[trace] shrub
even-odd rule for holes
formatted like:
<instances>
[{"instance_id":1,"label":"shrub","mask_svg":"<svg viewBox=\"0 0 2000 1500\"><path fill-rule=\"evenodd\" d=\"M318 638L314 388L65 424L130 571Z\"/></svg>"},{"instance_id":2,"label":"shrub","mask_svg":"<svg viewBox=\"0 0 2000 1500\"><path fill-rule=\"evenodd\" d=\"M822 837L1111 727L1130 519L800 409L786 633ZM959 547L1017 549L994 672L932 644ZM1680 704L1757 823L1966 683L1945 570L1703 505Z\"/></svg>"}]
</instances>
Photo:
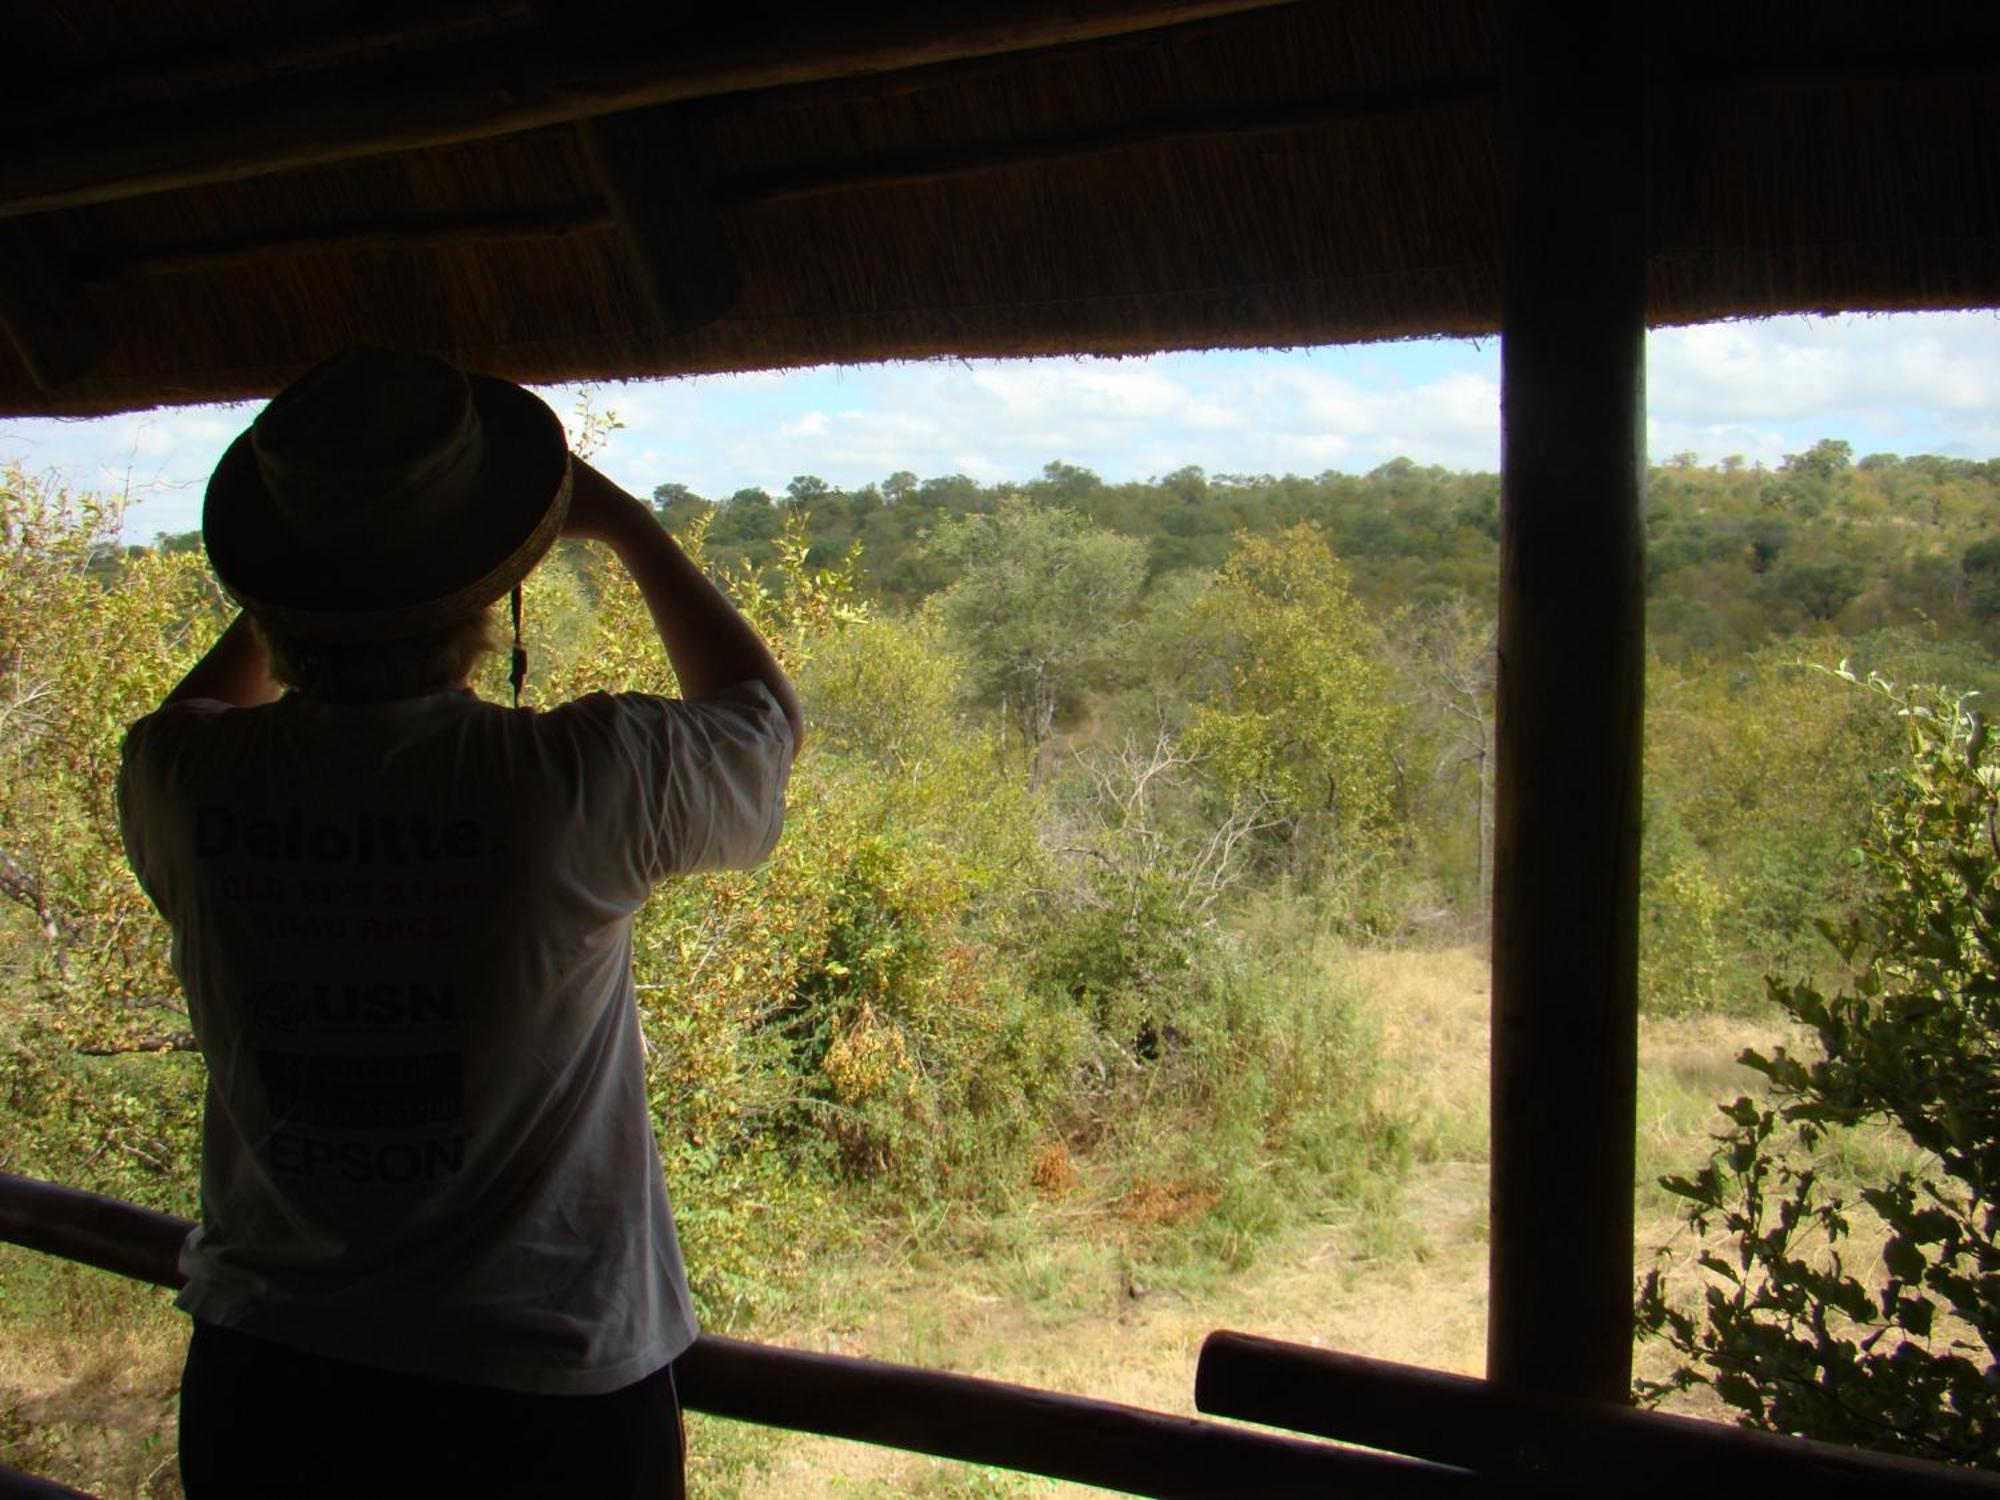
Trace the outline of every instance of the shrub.
<instances>
[{"instance_id":1,"label":"shrub","mask_svg":"<svg viewBox=\"0 0 2000 1500\"><path fill-rule=\"evenodd\" d=\"M1801 977L1828 974L1833 967L1811 924L1823 911L1851 906L1869 889L1869 873L1858 856L1881 770L1898 757L1894 726L1846 694L1829 694L1824 669L1799 660L1791 648L1773 648L1745 658L1732 670L1652 664L1648 679L1645 822L1641 861L1641 1002L1651 1013L1680 1014L1748 1007L1762 1000L1726 983L1731 974L1775 972Z\"/></svg>"},{"instance_id":2,"label":"shrub","mask_svg":"<svg viewBox=\"0 0 2000 1500\"><path fill-rule=\"evenodd\" d=\"M1664 1178L1698 1234L1720 1228L1723 1242L1699 1256L1711 1278L1698 1307L1675 1306L1657 1269L1647 1278L1638 1309L1642 1333L1665 1338L1684 1362L1666 1382L1641 1386L1647 1398L1706 1384L1751 1426L1988 1467L2000 1466L2000 1240L2000 836L2000 772L1984 723L1965 701L1938 690L1898 692L1878 677L1867 685L1900 716L1910 749L1899 783L1880 805L1866 850L1876 891L1846 923L1821 928L1854 978L1830 997L1811 981L1767 980L1770 998L1817 1041L1813 1056L1741 1054L1769 1085L1767 1101L1739 1098L1722 1109L1728 1125L1709 1164L1691 1176Z\"/></svg>"},{"instance_id":3,"label":"shrub","mask_svg":"<svg viewBox=\"0 0 2000 1500\"><path fill-rule=\"evenodd\" d=\"M48 1177L185 1213L192 1205L194 1141L201 1075L168 957L166 934L124 862L113 791L124 726L152 708L214 637L218 596L198 557L184 552L127 552L117 547L118 506L62 490L8 466L0 469L0 978L8 1002L0 1012L0 1169Z\"/></svg>"}]
</instances>

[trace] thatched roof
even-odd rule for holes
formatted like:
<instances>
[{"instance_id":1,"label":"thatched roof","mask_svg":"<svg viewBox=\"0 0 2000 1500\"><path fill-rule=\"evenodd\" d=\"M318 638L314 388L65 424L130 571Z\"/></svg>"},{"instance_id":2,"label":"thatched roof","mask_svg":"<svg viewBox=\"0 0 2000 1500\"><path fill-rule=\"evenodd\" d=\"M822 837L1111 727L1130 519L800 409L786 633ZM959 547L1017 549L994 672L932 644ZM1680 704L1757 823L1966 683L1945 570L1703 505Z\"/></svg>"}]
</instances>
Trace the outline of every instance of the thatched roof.
<instances>
[{"instance_id":1,"label":"thatched roof","mask_svg":"<svg viewBox=\"0 0 2000 1500\"><path fill-rule=\"evenodd\" d=\"M10 63L0 189L0 413L82 412L265 393L326 350L359 340L425 347L524 381L709 371L882 358L1311 343L1494 331L1500 311L1499 0L993 0L978 6L849 7L766 0L724 6L445 0L269 5L246 0L55 0L6 8L0 42ZM1652 321L1673 322L1807 310L1967 307L2000 303L2000 111L1994 107L2000 4L1655 0Z\"/></svg>"}]
</instances>

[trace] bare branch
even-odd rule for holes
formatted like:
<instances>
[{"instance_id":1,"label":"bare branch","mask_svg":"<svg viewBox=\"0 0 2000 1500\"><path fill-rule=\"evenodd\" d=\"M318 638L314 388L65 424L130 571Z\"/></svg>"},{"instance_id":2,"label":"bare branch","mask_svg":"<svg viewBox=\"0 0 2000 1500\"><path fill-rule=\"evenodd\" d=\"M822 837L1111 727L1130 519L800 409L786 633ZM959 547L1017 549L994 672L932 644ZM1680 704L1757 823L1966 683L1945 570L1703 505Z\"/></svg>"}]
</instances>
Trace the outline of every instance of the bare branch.
<instances>
[{"instance_id":1,"label":"bare branch","mask_svg":"<svg viewBox=\"0 0 2000 1500\"><path fill-rule=\"evenodd\" d=\"M79 1045L74 1049L78 1054L88 1056L112 1056L142 1053L200 1052L199 1045L192 1032L182 1032Z\"/></svg>"}]
</instances>

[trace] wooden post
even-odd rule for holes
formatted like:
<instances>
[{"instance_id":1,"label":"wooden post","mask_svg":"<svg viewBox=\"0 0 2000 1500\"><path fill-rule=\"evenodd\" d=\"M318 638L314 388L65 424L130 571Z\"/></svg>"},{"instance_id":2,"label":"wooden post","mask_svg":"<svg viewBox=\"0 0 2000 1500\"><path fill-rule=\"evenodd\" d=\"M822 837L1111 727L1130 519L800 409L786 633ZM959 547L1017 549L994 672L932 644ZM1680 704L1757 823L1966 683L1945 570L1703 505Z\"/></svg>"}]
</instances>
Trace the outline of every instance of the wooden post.
<instances>
[{"instance_id":1,"label":"wooden post","mask_svg":"<svg viewBox=\"0 0 2000 1500\"><path fill-rule=\"evenodd\" d=\"M1503 423L1493 984L1492 1135L1488 1375L1503 1385L1603 1400L1629 1399L1631 1333L1636 1047L1637 886L1643 674L1645 71L1636 6L1528 1L1510 7L1505 99L1511 146L1507 269L1502 342Z\"/></svg>"}]
</instances>

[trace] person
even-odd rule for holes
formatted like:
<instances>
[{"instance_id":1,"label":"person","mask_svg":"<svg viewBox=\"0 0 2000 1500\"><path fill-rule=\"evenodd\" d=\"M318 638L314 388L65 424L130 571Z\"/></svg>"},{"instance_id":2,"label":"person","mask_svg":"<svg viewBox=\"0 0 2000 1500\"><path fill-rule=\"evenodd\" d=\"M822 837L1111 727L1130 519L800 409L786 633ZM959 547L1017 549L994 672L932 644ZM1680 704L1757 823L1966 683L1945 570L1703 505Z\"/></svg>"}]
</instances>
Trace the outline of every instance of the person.
<instances>
[{"instance_id":1,"label":"person","mask_svg":"<svg viewBox=\"0 0 2000 1500\"><path fill-rule=\"evenodd\" d=\"M642 505L569 453L559 420L529 391L419 354L356 348L317 365L276 397L220 460L207 490L202 529L215 574L243 611L162 705L128 730L118 791L127 851L140 883L164 917L206 1070L199 1219L180 1257L192 1330L179 1409L182 1477L189 1495L670 1495L682 1493L683 1448L671 1364L695 1338L696 1322L653 1135L631 968L632 918L657 882L684 872L757 863L777 841L803 717L793 687L765 644ZM491 615L561 535L608 543L644 598L684 695L591 694L542 713L481 701L466 678L493 640Z\"/></svg>"}]
</instances>

